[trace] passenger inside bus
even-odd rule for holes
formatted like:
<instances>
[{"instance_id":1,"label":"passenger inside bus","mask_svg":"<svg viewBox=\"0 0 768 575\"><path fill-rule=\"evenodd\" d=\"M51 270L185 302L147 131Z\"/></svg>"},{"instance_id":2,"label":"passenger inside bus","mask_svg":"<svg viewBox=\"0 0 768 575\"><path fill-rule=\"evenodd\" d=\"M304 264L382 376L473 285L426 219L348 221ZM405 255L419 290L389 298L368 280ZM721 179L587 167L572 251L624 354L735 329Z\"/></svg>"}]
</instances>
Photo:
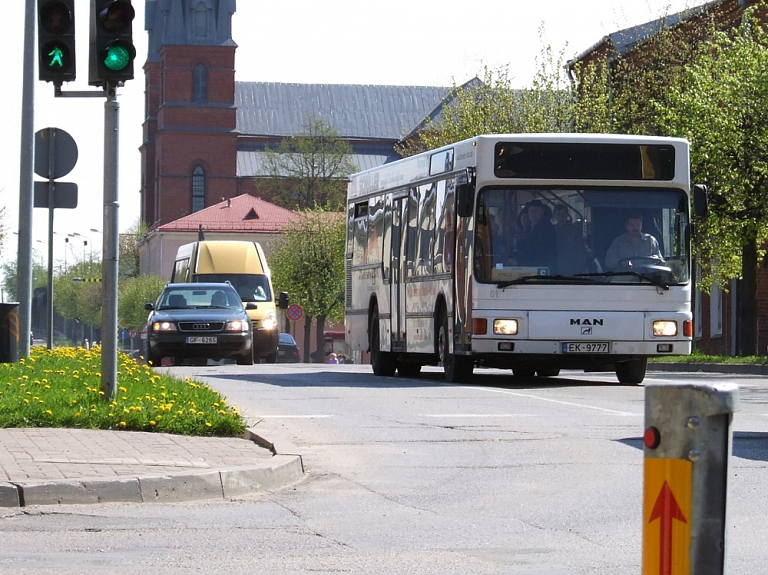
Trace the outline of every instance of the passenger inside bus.
<instances>
[{"instance_id":1,"label":"passenger inside bus","mask_svg":"<svg viewBox=\"0 0 768 575\"><path fill-rule=\"evenodd\" d=\"M510 232L510 228L507 224L506 212L503 207L491 208L492 219L491 234L491 242L494 266L515 265L514 254L514 237Z\"/></svg>"},{"instance_id":2,"label":"passenger inside bus","mask_svg":"<svg viewBox=\"0 0 768 575\"><path fill-rule=\"evenodd\" d=\"M522 266L543 267L549 268L551 275L557 267L556 238L554 227L551 221L552 217L551 209L540 200L534 199L527 204L528 215L531 222L531 228L530 232L523 242L518 243L518 264Z\"/></svg>"},{"instance_id":3,"label":"passenger inside bus","mask_svg":"<svg viewBox=\"0 0 768 575\"><path fill-rule=\"evenodd\" d=\"M573 222L569 214L568 207L565 203L557 203L554 208L554 212L557 258L557 273L567 276L588 272L589 261L594 259L586 245L581 225Z\"/></svg>"}]
</instances>

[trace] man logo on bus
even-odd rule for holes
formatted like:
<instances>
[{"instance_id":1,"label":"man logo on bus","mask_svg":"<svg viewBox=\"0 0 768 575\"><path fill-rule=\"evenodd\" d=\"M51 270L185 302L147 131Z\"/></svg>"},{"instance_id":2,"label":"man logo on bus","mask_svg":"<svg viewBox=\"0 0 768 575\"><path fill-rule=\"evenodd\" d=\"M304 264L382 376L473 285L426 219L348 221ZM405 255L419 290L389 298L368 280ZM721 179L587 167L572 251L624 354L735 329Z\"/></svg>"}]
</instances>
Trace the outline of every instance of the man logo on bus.
<instances>
[{"instance_id":1,"label":"man logo on bus","mask_svg":"<svg viewBox=\"0 0 768 575\"><path fill-rule=\"evenodd\" d=\"M602 326L604 321L603 319L578 319L570 318L570 325L591 326L595 326L599 325Z\"/></svg>"}]
</instances>

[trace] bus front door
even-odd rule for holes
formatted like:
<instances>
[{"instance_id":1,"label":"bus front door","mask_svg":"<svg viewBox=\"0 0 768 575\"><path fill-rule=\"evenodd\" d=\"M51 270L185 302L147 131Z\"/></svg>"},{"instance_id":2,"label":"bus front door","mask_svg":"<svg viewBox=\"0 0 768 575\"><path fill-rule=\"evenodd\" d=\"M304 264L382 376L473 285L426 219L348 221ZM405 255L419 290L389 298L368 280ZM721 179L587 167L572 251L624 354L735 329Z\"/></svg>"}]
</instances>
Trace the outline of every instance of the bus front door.
<instances>
[{"instance_id":1,"label":"bus front door","mask_svg":"<svg viewBox=\"0 0 768 575\"><path fill-rule=\"evenodd\" d=\"M405 302L406 255L403 229L407 220L407 197L393 199L391 244L391 281L390 286L391 292L390 296L391 306L391 351L406 351Z\"/></svg>"}]
</instances>

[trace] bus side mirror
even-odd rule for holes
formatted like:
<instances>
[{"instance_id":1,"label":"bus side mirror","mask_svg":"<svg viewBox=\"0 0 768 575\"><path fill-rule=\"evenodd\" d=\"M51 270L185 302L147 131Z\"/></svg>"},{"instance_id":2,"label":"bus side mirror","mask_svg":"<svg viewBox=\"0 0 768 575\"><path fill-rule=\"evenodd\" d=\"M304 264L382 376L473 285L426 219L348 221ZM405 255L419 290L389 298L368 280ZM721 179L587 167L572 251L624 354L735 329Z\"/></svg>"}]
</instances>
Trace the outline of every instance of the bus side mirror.
<instances>
[{"instance_id":1,"label":"bus side mirror","mask_svg":"<svg viewBox=\"0 0 768 575\"><path fill-rule=\"evenodd\" d=\"M695 184L693 190L693 200L694 214L699 218L704 219L708 214L708 199L707 188L705 185Z\"/></svg>"},{"instance_id":2,"label":"bus side mirror","mask_svg":"<svg viewBox=\"0 0 768 575\"><path fill-rule=\"evenodd\" d=\"M277 307L280 309L287 309L290 303L289 296L288 292L283 291L279 293Z\"/></svg>"},{"instance_id":3,"label":"bus side mirror","mask_svg":"<svg viewBox=\"0 0 768 575\"><path fill-rule=\"evenodd\" d=\"M470 217L473 211L475 186L467 170L464 170L456 176L456 193L457 213L459 217Z\"/></svg>"}]
</instances>

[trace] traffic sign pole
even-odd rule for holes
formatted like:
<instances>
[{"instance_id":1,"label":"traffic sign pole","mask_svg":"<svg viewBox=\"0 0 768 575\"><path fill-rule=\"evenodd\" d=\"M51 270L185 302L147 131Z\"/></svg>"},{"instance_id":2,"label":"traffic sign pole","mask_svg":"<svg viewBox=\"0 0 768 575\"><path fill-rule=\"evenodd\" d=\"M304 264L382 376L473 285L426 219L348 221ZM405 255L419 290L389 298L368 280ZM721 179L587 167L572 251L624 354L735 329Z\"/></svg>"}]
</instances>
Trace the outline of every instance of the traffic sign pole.
<instances>
[{"instance_id":1,"label":"traffic sign pole","mask_svg":"<svg viewBox=\"0 0 768 575\"><path fill-rule=\"evenodd\" d=\"M732 417L738 406L738 387L734 384L710 386L686 384L649 385L645 387L644 479L643 526L643 575L724 575L727 552L726 523L726 509L728 485L728 468L732 445Z\"/></svg>"}]
</instances>

